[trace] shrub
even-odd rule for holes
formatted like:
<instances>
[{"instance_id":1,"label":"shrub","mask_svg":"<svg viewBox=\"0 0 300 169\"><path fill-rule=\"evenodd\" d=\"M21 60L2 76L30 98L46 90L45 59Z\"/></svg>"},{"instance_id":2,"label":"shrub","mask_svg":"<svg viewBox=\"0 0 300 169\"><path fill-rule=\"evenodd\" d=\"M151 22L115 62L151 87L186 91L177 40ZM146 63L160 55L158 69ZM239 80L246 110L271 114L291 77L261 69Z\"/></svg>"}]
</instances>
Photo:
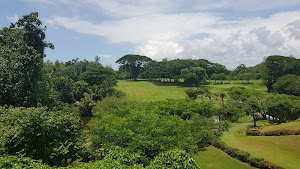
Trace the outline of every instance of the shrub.
<instances>
[{"instance_id":1,"label":"shrub","mask_svg":"<svg viewBox=\"0 0 300 169\"><path fill-rule=\"evenodd\" d=\"M24 157L20 158L15 156L3 156L5 157L0 157L0 168L11 169L36 169L34 168L43 169L50 169L51 167L41 163L40 161L33 160L27 157Z\"/></svg>"},{"instance_id":2,"label":"shrub","mask_svg":"<svg viewBox=\"0 0 300 169\"><path fill-rule=\"evenodd\" d=\"M173 149L162 153L155 157L155 158L147 168L148 169L166 168L179 169L185 168L186 169L199 169L199 168L193 158L190 157L189 154L182 150L178 149Z\"/></svg>"},{"instance_id":3,"label":"shrub","mask_svg":"<svg viewBox=\"0 0 300 169\"><path fill-rule=\"evenodd\" d=\"M256 130L258 131L248 130L246 131L246 135L251 136L274 136L289 135L300 135L300 130L279 130L269 131L263 132Z\"/></svg>"},{"instance_id":4,"label":"shrub","mask_svg":"<svg viewBox=\"0 0 300 169\"><path fill-rule=\"evenodd\" d=\"M2 148L1 147L2 153L13 155L24 155L31 158L41 160L46 163L55 166L66 165L78 158L81 148L79 145L82 128L81 122L78 115L73 114L69 112L60 111L54 112L46 111L46 108L10 108L4 112L6 113L0 113L0 133L2 134L0 139Z\"/></svg>"},{"instance_id":5,"label":"shrub","mask_svg":"<svg viewBox=\"0 0 300 169\"><path fill-rule=\"evenodd\" d=\"M245 133L247 134L245 135L254 136L261 136L265 134L258 130L251 130L247 129Z\"/></svg>"}]
</instances>

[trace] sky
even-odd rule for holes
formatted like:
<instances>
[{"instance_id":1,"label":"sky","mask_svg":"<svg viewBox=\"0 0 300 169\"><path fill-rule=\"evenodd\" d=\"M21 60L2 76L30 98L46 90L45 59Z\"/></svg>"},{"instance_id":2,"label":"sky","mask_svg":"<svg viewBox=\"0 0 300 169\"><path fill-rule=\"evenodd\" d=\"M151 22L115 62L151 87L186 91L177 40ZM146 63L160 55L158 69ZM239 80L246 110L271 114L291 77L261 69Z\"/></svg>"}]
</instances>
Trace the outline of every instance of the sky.
<instances>
[{"instance_id":1,"label":"sky","mask_svg":"<svg viewBox=\"0 0 300 169\"><path fill-rule=\"evenodd\" d=\"M0 0L0 27L7 27L21 17L32 12L39 12L39 18L47 28L46 33L46 41L53 43L55 47L54 51L47 49L45 60L56 61L68 61L75 58L93 60L98 55L102 64L117 69L118 65L114 61L127 54L137 54L147 56L157 61L167 58L168 60L177 59L206 59L212 62L222 64L232 70L241 64L252 66L262 62L267 56L275 55L293 56L300 59L300 0Z\"/></svg>"}]
</instances>

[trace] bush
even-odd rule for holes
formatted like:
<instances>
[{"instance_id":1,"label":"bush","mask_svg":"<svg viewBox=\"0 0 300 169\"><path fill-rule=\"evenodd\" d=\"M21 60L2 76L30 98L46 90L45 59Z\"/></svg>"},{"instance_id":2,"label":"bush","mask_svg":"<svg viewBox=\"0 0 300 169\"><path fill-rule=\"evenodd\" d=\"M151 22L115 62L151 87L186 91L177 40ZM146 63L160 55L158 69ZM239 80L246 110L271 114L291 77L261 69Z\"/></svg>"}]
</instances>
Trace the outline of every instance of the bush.
<instances>
[{"instance_id":1,"label":"bush","mask_svg":"<svg viewBox=\"0 0 300 169\"><path fill-rule=\"evenodd\" d=\"M52 168L48 166L44 164L43 164L39 161L33 160L27 157L23 157L21 158L14 156L3 156L5 157L0 157L0 168L11 169L37 169L35 168L42 169L49 169Z\"/></svg>"},{"instance_id":2,"label":"bush","mask_svg":"<svg viewBox=\"0 0 300 169\"><path fill-rule=\"evenodd\" d=\"M263 169L282 169L282 167L276 165L264 160L263 158L258 158L250 157L252 156L248 153L244 151L234 148L227 146L224 142L218 141L213 144L213 146L223 151L232 157L237 159L243 162L245 162L254 167L260 168Z\"/></svg>"},{"instance_id":3,"label":"bush","mask_svg":"<svg viewBox=\"0 0 300 169\"><path fill-rule=\"evenodd\" d=\"M80 140L82 128L81 122L78 115L73 114L69 112L60 111L54 112L47 111L45 108L9 108L0 113L0 122L1 146L2 153L13 155L23 155L34 159L41 160L46 163L53 166L59 166L66 165L78 158L81 149L80 144Z\"/></svg>"},{"instance_id":4,"label":"bush","mask_svg":"<svg viewBox=\"0 0 300 169\"><path fill-rule=\"evenodd\" d=\"M251 136L274 136L289 135L300 135L300 130L278 130L270 131L262 132L258 130L247 130L246 133L246 135Z\"/></svg>"},{"instance_id":5,"label":"bush","mask_svg":"<svg viewBox=\"0 0 300 169\"><path fill-rule=\"evenodd\" d=\"M189 154L182 150L178 149L174 149L162 153L155 157L155 158L147 168L148 169L153 169L162 168L169 169L167 168L178 169L183 169L181 168L190 169L199 169L199 168L193 158L190 157Z\"/></svg>"},{"instance_id":6,"label":"bush","mask_svg":"<svg viewBox=\"0 0 300 169\"><path fill-rule=\"evenodd\" d=\"M245 135L252 136L261 136L265 134L258 130L251 130L247 129L245 133L247 134Z\"/></svg>"}]
</instances>

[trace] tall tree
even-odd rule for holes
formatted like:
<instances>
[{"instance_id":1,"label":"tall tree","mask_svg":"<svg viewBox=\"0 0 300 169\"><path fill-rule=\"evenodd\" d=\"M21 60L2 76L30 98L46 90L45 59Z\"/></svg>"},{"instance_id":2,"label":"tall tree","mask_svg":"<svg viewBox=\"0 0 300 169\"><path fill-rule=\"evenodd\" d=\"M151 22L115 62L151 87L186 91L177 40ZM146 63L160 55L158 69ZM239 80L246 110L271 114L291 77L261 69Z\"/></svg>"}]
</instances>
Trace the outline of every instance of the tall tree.
<instances>
[{"instance_id":1,"label":"tall tree","mask_svg":"<svg viewBox=\"0 0 300 169\"><path fill-rule=\"evenodd\" d=\"M265 60L264 65L264 78L266 81L266 85L269 93L270 92L273 90L273 86L272 86L276 81L278 78L288 74L293 74L300 75L300 61L297 59L292 57L288 57L275 55L276 56L270 56Z\"/></svg>"},{"instance_id":2,"label":"tall tree","mask_svg":"<svg viewBox=\"0 0 300 169\"><path fill-rule=\"evenodd\" d=\"M122 67L129 72L130 72L130 77L132 80L136 80L142 69L145 65L151 61L152 61L152 59L146 56L137 55L131 54L127 54L116 61L116 63L122 64L121 68Z\"/></svg>"},{"instance_id":3,"label":"tall tree","mask_svg":"<svg viewBox=\"0 0 300 169\"><path fill-rule=\"evenodd\" d=\"M42 77L41 73L43 65L43 58L45 57L44 50L46 48L54 48L53 44L45 42L45 33L46 27L42 27L42 22L38 18L38 13L34 12L24 16L15 23L12 23L9 28L4 27L0 32L0 62L1 60L0 69L1 69L0 76L0 105L6 104L20 106L35 106L38 101L37 95L38 83Z\"/></svg>"}]
</instances>

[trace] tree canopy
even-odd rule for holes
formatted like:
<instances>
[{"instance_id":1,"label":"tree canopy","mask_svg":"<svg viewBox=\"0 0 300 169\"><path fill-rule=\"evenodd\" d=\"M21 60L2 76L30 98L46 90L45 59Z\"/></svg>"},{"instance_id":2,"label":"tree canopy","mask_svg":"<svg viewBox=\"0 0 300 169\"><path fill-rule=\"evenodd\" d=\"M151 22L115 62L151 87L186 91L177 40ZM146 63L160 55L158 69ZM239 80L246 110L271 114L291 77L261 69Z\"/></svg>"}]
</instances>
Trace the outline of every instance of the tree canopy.
<instances>
[{"instance_id":1,"label":"tree canopy","mask_svg":"<svg viewBox=\"0 0 300 169\"><path fill-rule=\"evenodd\" d=\"M38 83L42 78L43 58L45 57L44 50L46 48L54 48L53 44L45 42L45 27L41 27L43 23L38 18L38 13L34 12L24 16L15 23L12 23L9 28L4 27L0 32L0 70L0 104L2 105L6 104L20 106L34 106L38 103L37 93L39 88Z\"/></svg>"},{"instance_id":2,"label":"tree canopy","mask_svg":"<svg viewBox=\"0 0 300 169\"><path fill-rule=\"evenodd\" d=\"M145 65L151 61L152 61L152 59L146 56L130 54L127 54L116 61L116 63L122 64L121 65L121 67L125 70L129 72L130 72L130 79L135 80L136 80L140 73L142 69Z\"/></svg>"}]
</instances>

